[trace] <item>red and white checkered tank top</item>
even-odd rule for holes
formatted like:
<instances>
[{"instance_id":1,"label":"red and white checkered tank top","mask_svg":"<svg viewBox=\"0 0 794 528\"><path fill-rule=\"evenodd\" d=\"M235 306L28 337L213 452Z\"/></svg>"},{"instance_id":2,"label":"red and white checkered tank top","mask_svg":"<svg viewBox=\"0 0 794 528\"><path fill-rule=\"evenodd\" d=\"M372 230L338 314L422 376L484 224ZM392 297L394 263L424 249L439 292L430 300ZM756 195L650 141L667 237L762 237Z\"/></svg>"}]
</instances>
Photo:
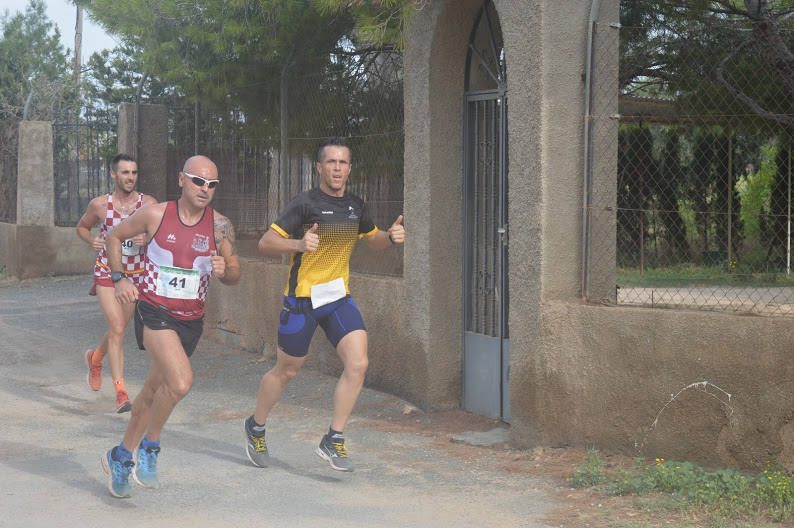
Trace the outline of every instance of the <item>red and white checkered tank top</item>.
<instances>
[{"instance_id":1,"label":"red and white checkered tank top","mask_svg":"<svg viewBox=\"0 0 794 528\"><path fill-rule=\"evenodd\" d=\"M131 238L122 242L122 262L125 272L128 276L143 273L143 265L145 248L141 246L136 246L133 242ZM129 216L121 214L113 207L112 194L107 194L107 205L105 219L100 225L100 233L103 239L106 239L109 232L123 220ZM98 254L93 274L97 277L109 276L110 272L106 249L104 246ZM143 206L143 194L138 192L138 198L133 213Z\"/></svg>"},{"instance_id":2,"label":"red and white checkered tank top","mask_svg":"<svg viewBox=\"0 0 794 528\"><path fill-rule=\"evenodd\" d=\"M187 226L180 221L177 201L168 201L166 205L164 216L158 229L147 246L144 262L145 269L140 286L140 299L164 310L174 317L183 320L194 320L202 317L204 313L205 301L211 274L211 255L215 250L213 209L207 206L201 219L194 226Z\"/></svg>"}]
</instances>

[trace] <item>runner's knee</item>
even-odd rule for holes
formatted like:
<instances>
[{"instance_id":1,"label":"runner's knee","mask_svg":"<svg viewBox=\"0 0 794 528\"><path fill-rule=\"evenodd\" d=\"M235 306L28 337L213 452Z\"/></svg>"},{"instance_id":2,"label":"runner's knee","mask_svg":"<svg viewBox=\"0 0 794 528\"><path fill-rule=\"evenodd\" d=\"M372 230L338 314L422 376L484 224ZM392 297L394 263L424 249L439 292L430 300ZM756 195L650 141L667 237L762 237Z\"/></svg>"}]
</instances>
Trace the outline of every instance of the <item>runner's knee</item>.
<instances>
[{"instance_id":1,"label":"runner's knee","mask_svg":"<svg viewBox=\"0 0 794 528\"><path fill-rule=\"evenodd\" d=\"M113 321L108 324L108 331L109 337L116 339L123 339L126 327L126 322L118 321Z\"/></svg>"},{"instance_id":2,"label":"runner's knee","mask_svg":"<svg viewBox=\"0 0 794 528\"><path fill-rule=\"evenodd\" d=\"M366 355L356 356L357 357L347 358L344 362L344 371L350 374L363 376L366 372L368 368L368 359Z\"/></svg>"},{"instance_id":3,"label":"runner's knee","mask_svg":"<svg viewBox=\"0 0 794 528\"><path fill-rule=\"evenodd\" d=\"M297 374L300 369L300 366L291 365L274 368L271 372L277 378L284 383L286 383L293 379Z\"/></svg>"},{"instance_id":4,"label":"runner's knee","mask_svg":"<svg viewBox=\"0 0 794 528\"><path fill-rule=\"evenodd\" d=\"M170 381L167 385L168 390L176 400L180 400L186 396L192 387L193 380L193 376L185 376L178 379Z\"/></svg>"}]
</instances>

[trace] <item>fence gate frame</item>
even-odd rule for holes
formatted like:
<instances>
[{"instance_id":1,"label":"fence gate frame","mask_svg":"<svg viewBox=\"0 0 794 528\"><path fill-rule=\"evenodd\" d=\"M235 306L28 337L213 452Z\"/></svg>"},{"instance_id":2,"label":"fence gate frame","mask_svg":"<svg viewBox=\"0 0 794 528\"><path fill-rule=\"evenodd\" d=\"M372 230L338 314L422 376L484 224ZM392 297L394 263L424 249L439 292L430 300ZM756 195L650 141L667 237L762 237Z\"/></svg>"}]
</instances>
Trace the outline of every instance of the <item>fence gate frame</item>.
<instances>
[{"instance_id":1,"label":"fence gate frame","mask_svg":"<svg viewBox=\"0 0 794 528\"><path fill-rule=\"evenodd\" d=\"M475 19L468 46L465 75L464 104L464 219L463 242L464 283L463 336L463 392L462 405L465 410L510 422L509 375L509 360L507 247L508 237L507 206L508 188L506 71L502 38L492 0L485 0ZM480 75L480 85L485 78L488 86L472 87L472 75ZM485 46L478 50L478 43Z\"/></svg>"}]
</instances>

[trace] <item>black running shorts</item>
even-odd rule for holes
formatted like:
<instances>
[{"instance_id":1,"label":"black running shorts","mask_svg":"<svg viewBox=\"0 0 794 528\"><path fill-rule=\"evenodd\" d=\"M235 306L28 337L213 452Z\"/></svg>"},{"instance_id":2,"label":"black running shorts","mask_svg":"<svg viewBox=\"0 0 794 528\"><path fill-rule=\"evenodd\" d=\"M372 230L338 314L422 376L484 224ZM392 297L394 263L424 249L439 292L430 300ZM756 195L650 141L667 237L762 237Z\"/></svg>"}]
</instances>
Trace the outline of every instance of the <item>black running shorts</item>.
<instances>
[{"instance_id":1,"label":"black running shorts","mask_svg":"<svg viewBox=\"0 0 794 528\"><path fill-rule=\"evenodd\" d=\"M187 356L190 357L194 352L203 331L203 318L192 320L183 320L175 318L163 310L143 301L137 301L135 312L135 331L138 347L144 351L143 339L144 325L151 330L172 330L176 332Z\"/></svg>"}]
</instances>

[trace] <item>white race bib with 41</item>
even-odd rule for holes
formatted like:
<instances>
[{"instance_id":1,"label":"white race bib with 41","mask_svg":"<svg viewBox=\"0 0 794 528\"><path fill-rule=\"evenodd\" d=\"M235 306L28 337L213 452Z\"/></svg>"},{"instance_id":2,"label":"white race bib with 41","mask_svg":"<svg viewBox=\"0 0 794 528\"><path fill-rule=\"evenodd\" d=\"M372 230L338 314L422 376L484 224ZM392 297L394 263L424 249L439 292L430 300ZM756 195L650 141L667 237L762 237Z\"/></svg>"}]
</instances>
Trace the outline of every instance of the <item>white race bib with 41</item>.
<instances>
[{"instance_id":1,"label":"white race bib with 41","mask_svg":"<svg viewBox=\"0 0 794 528\"><path fill-rule=\"evenodd\" d=\"M164 266L160 266L156 283L156 294L165 297L175 299L197 299L200 280L200 274L198 270Z\"/></svg>"}]
</instances>

